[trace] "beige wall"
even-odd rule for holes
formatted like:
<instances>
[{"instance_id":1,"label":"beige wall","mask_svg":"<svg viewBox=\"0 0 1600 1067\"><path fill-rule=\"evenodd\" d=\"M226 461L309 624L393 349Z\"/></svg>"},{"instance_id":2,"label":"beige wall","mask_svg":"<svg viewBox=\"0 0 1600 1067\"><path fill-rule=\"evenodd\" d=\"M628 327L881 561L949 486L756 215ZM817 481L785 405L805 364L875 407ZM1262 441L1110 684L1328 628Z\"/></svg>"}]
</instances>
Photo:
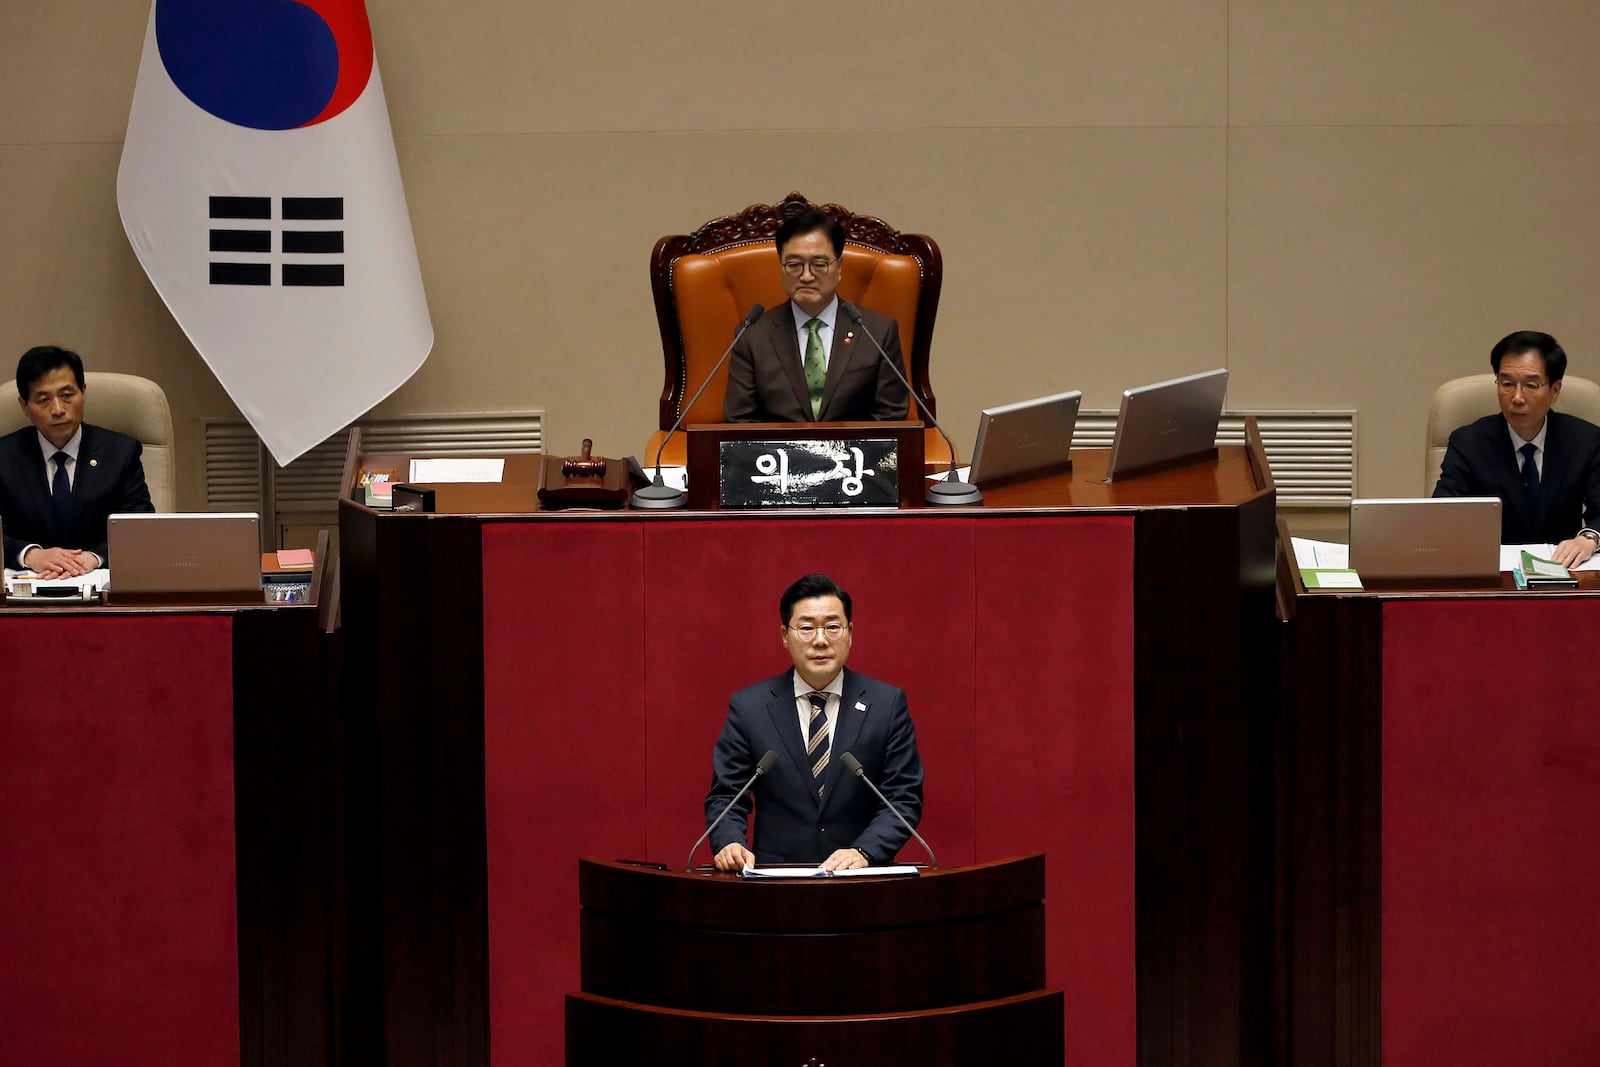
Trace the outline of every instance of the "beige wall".
<instances>
[{"instance_id":1,"label":"beige wall","mask_svg":"<svg viewBox=\"0 0 1600 1067\"><path fill-rule=\"evenodd\" d=\"M946 253L946 288L933 350L935 387L959 444L971 442L979 408L1063 388L1083 388L1089 406L1112 407L1122 386L1224 364L1232 370L1230 408L1359 408L1361 493L1413 493L1421 476L1424 406L1437 381L1484 367L1489 345L1512 328L1547 328L1567 344L1576 373L1600 378L1600 317L1592 295L1600 270L1600 7L1591 0L1345 0L1337 5L1264 0L1035 0L994 10L939 1L815 5L368 0L438 341L429 362L380 412L545 408L551 451L573 451L585 435L606 455L635 451L654 424L661 363L645 266L654 238L795 189L935 236ZM145 280L119 227L113 184L148 6L123 0L0 0L0 355L48 340L79 348L96 368L150 374L168 389L178 424L182 503L200 503L200 417L234 410Z\"/></svg>"}]
</instances>

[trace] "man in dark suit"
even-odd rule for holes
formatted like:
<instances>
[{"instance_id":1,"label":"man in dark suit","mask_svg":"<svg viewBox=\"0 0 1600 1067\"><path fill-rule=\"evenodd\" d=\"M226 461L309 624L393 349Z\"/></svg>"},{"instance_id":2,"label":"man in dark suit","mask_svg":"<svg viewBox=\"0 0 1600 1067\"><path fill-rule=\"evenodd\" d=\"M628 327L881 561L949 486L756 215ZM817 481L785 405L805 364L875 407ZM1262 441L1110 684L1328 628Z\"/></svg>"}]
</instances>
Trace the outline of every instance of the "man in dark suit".
<instances>
[{"instance_id":1,"label":"man in dark suit","mask_svg":"<svg viewBox=\"0 0 1600 1067\"><path fill-rule=\"evenodd\" d=\"M711 836L717 869L732 871L764 862L817 863L827 871L891 863L910 834L860 779L843 769L839 756L853 752L867 775L914 826L921 819L923 772L904 691L845 669L853 638L851 596L825 575L812 574L794 583L780 598L781 638L795 669L735 693L713 755L713 776L705 807L708 826L725 809L768 749L778 754L778 761L753 787L756 820L754 851L745 844L751 796L743 797Z\"/></svg>"},{"instance_id":2,"label":"man in dark suit","mask_svg":"<svg viewBox=\"0 0 1600 1067\"><path fill-rule=\"evenodd\" d=\"M881 359L871 339L858 335L861 328L840 313L837 295L846 235L837 220L813 209L788 219L775 234L782 281L790 300L765 313L737 342L731 352L723 418L730 422L892 421L906 419L909 408L907 389ZM895 319L861 307L862 321L903 373L904 366Z\"/></svg>"},{"instance_id":3,"label":"man in dark suit","mask_svg":"<svg viewBox=\"0 0 1600 1067\"><path fill-rule=\"evenodd\" d=\"M1501 411L1452 432L1434 497L1495 496L1502 500L1502 544L1554 543L1553 560L1569 567L1585 562L1600 544L1600 491L1600 426L1550 410L1560 394L1567 362L1566 353L1550 334L1523 330L1503 338L1491 351L1490 362L1495 374Z\"/></svg>"},{"instance_id":4,"label":"man in dark suit","mask_svg":"<svg viewBox=\"0 0 1600 1067\"><path fill-rule=\"evenodd\" d=\"M86 388L82 361L76 353L52 346L40 346L28 350L19 361L16 378L20 405L32 425L0 438L0 523L4 530L4 562L7 567L30 569L47 578L79 576L107 563L107 519L112 513L153 512L141 462L142 445L131 437L83 423Z\"/></svg>"}]
</instances>

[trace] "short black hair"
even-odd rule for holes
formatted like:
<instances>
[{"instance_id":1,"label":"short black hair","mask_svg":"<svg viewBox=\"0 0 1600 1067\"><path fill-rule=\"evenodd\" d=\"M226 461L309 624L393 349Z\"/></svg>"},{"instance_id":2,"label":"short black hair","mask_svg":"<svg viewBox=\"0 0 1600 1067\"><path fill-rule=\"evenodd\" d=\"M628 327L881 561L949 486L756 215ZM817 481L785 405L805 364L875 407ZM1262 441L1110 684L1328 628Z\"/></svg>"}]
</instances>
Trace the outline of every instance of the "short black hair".
<instances>
[{"instance_id":1,"label":"short black hair","mask_svg":"<svg viewBox=\"0 0 1600 1067\"><path fill-rule=\"evenodd\" d=\"M780 619L784 626L788 626L795 605L798 601L818 597L835 596L841 601L847 623L852 621L853 604L849 593L828 576L820 573L813 573L800 578L784 591L780 599Z\"/></svg>"},{"instance_id":2,"label":"short black hair","mask_svg":"<svg viewBox=\"0 0 1600 1067\"><path fill-rule=\"evenodd\" d=\"M1517 331L1500 340L1491 351L1490 360L1494 372L1498 375L1503 358L1507 356L1518 356L1533 352L1541 356L1544 364L1547 379L1552 382L1563 380L1568 357L1553 335L1536 331Z\"/></svg>"},{"instance_id":3,"label":"short black hair","mask_svg":"<svg viewBox=\"0 0 1600 1067\"><path fill-rule=\"evenodd\" d=\"M82 360L76 352L55 346L44 345L31 348L20 358L16 374L16 383L19 395L25 402L30 395L34 385L41 379L64 365L72 369L78 387L81 391L86 386Z\"/></svg>"},{"instance_id":4,"label":"short black hair","mask_svg":"<svg viewBox=\"0 0 1600 1067\"><path fill-rule=\"evenodd\" d=\"M781 224L775 235L775 244L780 257L789 241L798 236L819 231L825 232L831 241L836 257L843 257L846 237L844 228L834 217L813 207L795 214Z\"/></svg>"}]
</instances>

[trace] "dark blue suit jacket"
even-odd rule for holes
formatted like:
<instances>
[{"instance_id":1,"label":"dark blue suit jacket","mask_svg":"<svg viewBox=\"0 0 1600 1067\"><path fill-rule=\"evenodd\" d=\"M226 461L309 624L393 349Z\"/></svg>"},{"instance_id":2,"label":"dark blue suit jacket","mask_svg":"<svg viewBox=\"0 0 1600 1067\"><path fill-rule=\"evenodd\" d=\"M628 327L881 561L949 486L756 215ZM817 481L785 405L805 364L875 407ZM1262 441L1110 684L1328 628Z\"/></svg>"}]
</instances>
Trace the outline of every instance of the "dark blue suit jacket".
<instances>
[{"instance_id":1,"label":"dark blue suit jacket","mask_svg":"<svg viewBox=\"0 0 1600 1067\"><path fill-rule=\"evenodd\" d=\"M1523 493L1519 460L1503 415L1489 415L1451 433L1434 497L1491 496L1502 499L1502 544L1558 543L1574 537L1580 528L1600 524L1600 428L1582 419L1553 411L1549 412L1538 509L1529 509Z\"/></svg>"},{"instance_id":2,"label":"dark blue suit jacket","mask_svg":"<svg viewBox=\"0 0 1600 1067\"><path fill-rule=\"evenodd\" d=\"M142 467L142 445L135 438L84 423L74 478L70 516L65 529L57 523L46 475L46 458L33 425L0 438L0 522L4 531L4 564L19 569L18 551L31 544L93 551L109 564L107 545L107 519L113 513L148 513L154 511Z\"/></svg>"},{"instance_id":3,"label":"dark blue suit jacket","mask_svg":"<svg viewBox=\"0 0 1600 1067\"><path fill-rule=\"evenodd\" d=\"M820 863L839 848L859 848L873 865L891 863L910 835L902 824L857 777L844 770L840 756L853 752L867 775L915 826L922 812L923 771L904 691L846 669L842 695L821 802L816 795L796 710L792 670L734 694L714 751L712 784L705 805L708 826L753 773L756 763L769 748L778 754L778 763L754 786L755 825L753 849L759 863ZM713 854L732 842L747 842L747 821L751 804L749 793L711 835Z\"/></svg>"}]
</instances>

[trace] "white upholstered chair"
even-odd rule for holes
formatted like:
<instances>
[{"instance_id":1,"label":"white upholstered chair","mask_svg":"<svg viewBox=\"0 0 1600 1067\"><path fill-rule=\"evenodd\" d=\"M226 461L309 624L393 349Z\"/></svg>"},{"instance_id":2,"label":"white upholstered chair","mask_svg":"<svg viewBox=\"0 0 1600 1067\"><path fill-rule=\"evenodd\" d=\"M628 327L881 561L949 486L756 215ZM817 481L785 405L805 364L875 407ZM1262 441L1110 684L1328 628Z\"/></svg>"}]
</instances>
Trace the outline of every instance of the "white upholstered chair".
<instances>
[{"instance_id":1,"label":"white upholstered chair","mask_svg":"<svg viewBox=\"0 0 1600 1067\"><path fill-rule=\"evenodd\" d=\"M1495 379L1491 373L1486 372L1449 380L1437 388L1429 409L1426 434L1425 479L1422 492L1425 497L1431 495L1439 477L1450 434L1456 429L1500 410ZM1568 374L1564 377L1561 392L1554 404L1555 409L1600 425L1600 385L1591 380Z\"/></svg>"},{"instance_id":2,"label":"white upholstered chair","mask_svg":"<svg viewBox=\"0 0 1600 1067\"><path fill-rule=\"evenodd\" d=\"M157 512L174 512L176 504L175 450L172 418L165 393L155 382L142 377L120 373L88 371L85 375L85 421L135 438L143 444L142 462L153 505ZM12 398L0 403L0 435L25 426L28 419Z\"/></svg>"}]
</instances>

